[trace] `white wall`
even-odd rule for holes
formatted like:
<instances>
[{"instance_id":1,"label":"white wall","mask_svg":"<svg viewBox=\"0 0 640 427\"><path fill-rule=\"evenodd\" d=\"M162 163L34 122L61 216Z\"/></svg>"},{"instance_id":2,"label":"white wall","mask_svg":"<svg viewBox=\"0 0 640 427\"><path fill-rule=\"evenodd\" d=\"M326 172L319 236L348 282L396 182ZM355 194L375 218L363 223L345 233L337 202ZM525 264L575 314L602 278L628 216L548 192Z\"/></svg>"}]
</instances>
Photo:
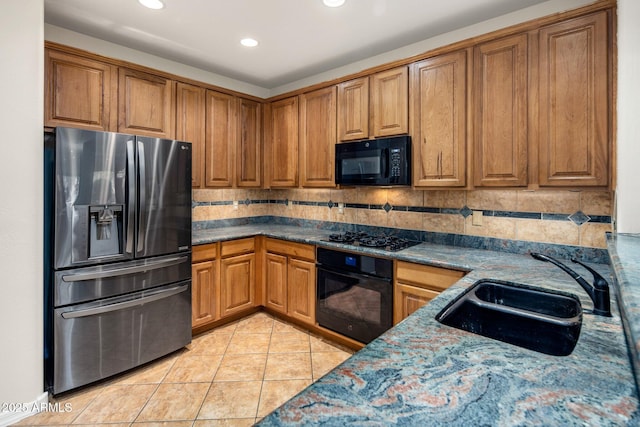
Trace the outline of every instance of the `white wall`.
<instances>
[{"instance_id":1,"label":"white wall","mask_svg":"<svg viewBox=\"0 0 640 427\"><path fill-rule=\"evenodd\" d=\"M637 23L640 19L640 2L636 0L618 0L618 95L617 118L618 122L617 137L617 231L621 233L640 233L640 121L638 117L640 100L640 81L638 77L640 73L640 27Z\"/></svg>"},{"instance_id":2,"label":"white wall","mask_svg":"<svg viewBox=\"0 0 640 427\"><path fill-rule=\"evenodd\" d=\"M28 403L40 398L43 391L43 346L42 231L42 165L43 123L43 0L1 0L0 5L0 113L1 144L0 165L0 332L0 403ZM0 425L7 415L0 413Z\"/></svg>"}]
</instances>

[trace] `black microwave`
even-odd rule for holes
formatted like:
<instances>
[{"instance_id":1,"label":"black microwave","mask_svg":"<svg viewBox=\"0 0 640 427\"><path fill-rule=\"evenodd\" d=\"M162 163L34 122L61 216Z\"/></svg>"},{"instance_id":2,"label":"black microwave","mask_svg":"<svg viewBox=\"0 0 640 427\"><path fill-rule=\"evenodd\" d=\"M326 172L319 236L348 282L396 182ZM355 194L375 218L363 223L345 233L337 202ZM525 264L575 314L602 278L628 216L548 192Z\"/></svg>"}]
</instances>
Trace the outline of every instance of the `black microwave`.
<instances>
[{"instance_id":1,"label":"black microwave","mask_svg":"<svg viewBox=\"0 0 640 427\"><path fill-rule=\"evenodd\" d=\"M335 156L335 184L365 186L406 186L411 185L411 139L409 135L336 144Z\"/></svg>"}]
</instances>

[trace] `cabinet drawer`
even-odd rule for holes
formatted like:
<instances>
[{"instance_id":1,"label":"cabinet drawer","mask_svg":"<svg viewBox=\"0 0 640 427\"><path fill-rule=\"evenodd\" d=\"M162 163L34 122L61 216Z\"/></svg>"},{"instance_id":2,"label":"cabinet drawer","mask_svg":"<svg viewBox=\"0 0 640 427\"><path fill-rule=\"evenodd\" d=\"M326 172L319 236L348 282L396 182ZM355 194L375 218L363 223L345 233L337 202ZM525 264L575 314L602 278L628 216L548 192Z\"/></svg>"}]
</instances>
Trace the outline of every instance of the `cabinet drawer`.
<instances>
[{"instance_id":1,"label":"cabinet drawer","mask_svg":"<svg viewBox=\"0 0 640 427\"><path fill-rule=\"evenodd\" d=\"M197 245L192 247L192 263L214 259L218 256L218 243L210 243L212 244Z\"/></svg>"},{"instance_id":2,"label":"cabinet drawer","mask_svg":"<svg viewBox=\"0 0 640 427\"><path fill-rule=\"evenodd\" d=\"M276 253L287 255L300 259L303 259L311 261L315 261L315 246L304 244L273 239L267 239L265 246L267 252Z\"/></svg>"},{"instance_id":3,"label":"cabinet drawer","mask_svg":"<svg viewBox=\"0 0 640 427\"><path fill-rule=\"evenodd\" d=\"M437 267L398 261L396 265L396 277L397 281L407 282L415 286L441 291L446 289L465 275L465 273L460 271Z\"/></svg>"},{"instance_id":4,"label":"cabinet drawer","mask_svg":"<svg viewBox=\"0 0 640 427\"><path fill-rule=\"evenodd\" d=\"M247 239L242 239L230 241L222 242L221 247L221 256L225 257L244 253L255 252L255 238L245 238Z\"/></svg>"}]
</instances>

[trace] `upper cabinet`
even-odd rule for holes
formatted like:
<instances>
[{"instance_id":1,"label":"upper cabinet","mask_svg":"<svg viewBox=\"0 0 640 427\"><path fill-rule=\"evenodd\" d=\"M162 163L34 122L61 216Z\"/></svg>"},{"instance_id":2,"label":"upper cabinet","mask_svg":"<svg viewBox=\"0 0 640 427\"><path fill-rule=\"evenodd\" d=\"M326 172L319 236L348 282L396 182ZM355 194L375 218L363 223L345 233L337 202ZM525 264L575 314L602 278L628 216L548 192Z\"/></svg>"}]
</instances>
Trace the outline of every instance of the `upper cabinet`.
<instances>
[{"instance_id":1,"label":"upper cabinet","mask_svg":"<svg viewBox=\"0 0 640 427\"><path fill-rule=\"evenodd\" d=\"M543 27L539 32L539 178L540 186L610 186L611 156L611 107L610 103L611 83L611 44L608 25L608 13L604 11Z\"/></svg>"},{"instance_id":2,"label":"upper cabinet","mask_svg":"<svg viewBox=\"0 0 640 427\"><path fill-rule=\"evenodd\" d=\"M98 61L50 49L45 49L45 96L44 122L45 126L67 126L102 131L115 131L117 127L117 67Z\"/></svg>"},{"instance_id":3,"label":"upper cabinet","mask_svg":"<svg viewBox=\"0 0 640 427\"><path fill-rule=\"evenodd\" d=\"M265 163L268 167L266 181L266 186L273 188L294 187L298 186L298 122L299 104L298 97L294 96L273 102L268 107L265 130Z\"/></svg>"},{"instance_id":4,"label":"upper cabinet","mask_svg":"<svg viewBox=\"0 0 640 427\"><path fill-rule=\"evenodd\" d=\"M260 187L262 182L262 159L261 155L262 151L262 108L261 103L241 98L238 98L238 128L236 139L237 140L235 153L236 159L236 185L239 187Z\"/></svg>"},{"instance_id":5,"label":"upper cabinet","mask_svg":"<svg viewBox=\"0 0 640 427\"><path fill-rule=\"evenodd\" d=\"M151 74L120 67L119 72L118 97L118 132L172 139L175 135L174 126L175 114L174 91L174 81L169 79Z\"/></svg>"},{"instance_id":6,"label":"upper cabinet","mask_svg":"<svg viewBox=\"0 0 640 427\"><path fill-rule=\"evenodd\" d=\"M402 134L408 132L408 67L403 66L339 84L337 97L338 137L340 141L347 141Z\"/></svg>"},{"instance_id":7,"label":"upper cabinet","mask_svg":"<svg viewBox=\"0 0 640 427\"><path fill-rule=\"evenodd\" d=\"M474 49L474 79L473 86L475 103L473 111L474 135L473 155L474 159L474 185L479 186L527 186L528 144L528 59L527 33L517 35L477 45Z\"/></svg>"},{"instance_id":8,"label":"upper cabinet","mask_svg":"<svg viewBox=\"0 0 640 427\"><path fill-rule=\"evenodd\" d=\"M192 143L192 187L200 187L204 180L205 156L205 96L206 90L200 87L184 83L178 82L176 86L176 139L183 141L188 141Z\"/></svg>"},{"instance_id":9,"label":"upper cabinet","mask_svg":"<svg viewBox=\"0 0 640 427\"><path fill-rule=\"evenodd\" d=\"M299 150L300 184L304 187L335 187L334 173L336 134L336 87L333 86L300 95L300 119Z\"/></svg>"},{"instance_id":10,"label":"upper cabinet","mask_svg":"<svg viewBox=\"0 0 640 427\"><path fill-rule=\"evenodd\" d=\"M411 107L413 147L413 186L418 187L460 187L466 185L467 113L467 50L459 51L430 58L411 65Z\"/></svg>"},{"instance_id":11,"label":"upper cabinet","mask_svg":"<svg viewBox=\"0 0 640 427\"><path fill-rule=\"evenodd\" d=\"M234 156L236 145L236 132L237 128L236 117L236 109L237 101L234 96L214 91L206 90L206 122L205 163L205 187L231 187L233 183L234 169Z\"/></svg>"}]
</instances>

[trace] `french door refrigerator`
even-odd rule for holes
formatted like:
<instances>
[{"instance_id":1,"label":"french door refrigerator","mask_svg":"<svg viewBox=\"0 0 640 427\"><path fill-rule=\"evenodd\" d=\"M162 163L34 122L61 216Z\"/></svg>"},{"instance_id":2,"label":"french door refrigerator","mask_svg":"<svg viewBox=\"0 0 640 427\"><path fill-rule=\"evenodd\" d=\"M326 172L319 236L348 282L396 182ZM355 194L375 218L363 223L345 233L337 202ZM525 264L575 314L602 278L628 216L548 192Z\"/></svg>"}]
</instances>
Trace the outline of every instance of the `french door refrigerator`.
<instances>
[{"instance_id":1,"label":"french door refrigerator","mask_svg":"<svg viewBox=\"0 0 640 427\"><path fill-rule=\"evenodd\" d=\"M45 277L45 388L55 394L94 382L151 361L181 348L191 341L191 143L123 134L58 127L54 133L45 133L45 247L44 251Z\"/></svg>"}]
</instances>

